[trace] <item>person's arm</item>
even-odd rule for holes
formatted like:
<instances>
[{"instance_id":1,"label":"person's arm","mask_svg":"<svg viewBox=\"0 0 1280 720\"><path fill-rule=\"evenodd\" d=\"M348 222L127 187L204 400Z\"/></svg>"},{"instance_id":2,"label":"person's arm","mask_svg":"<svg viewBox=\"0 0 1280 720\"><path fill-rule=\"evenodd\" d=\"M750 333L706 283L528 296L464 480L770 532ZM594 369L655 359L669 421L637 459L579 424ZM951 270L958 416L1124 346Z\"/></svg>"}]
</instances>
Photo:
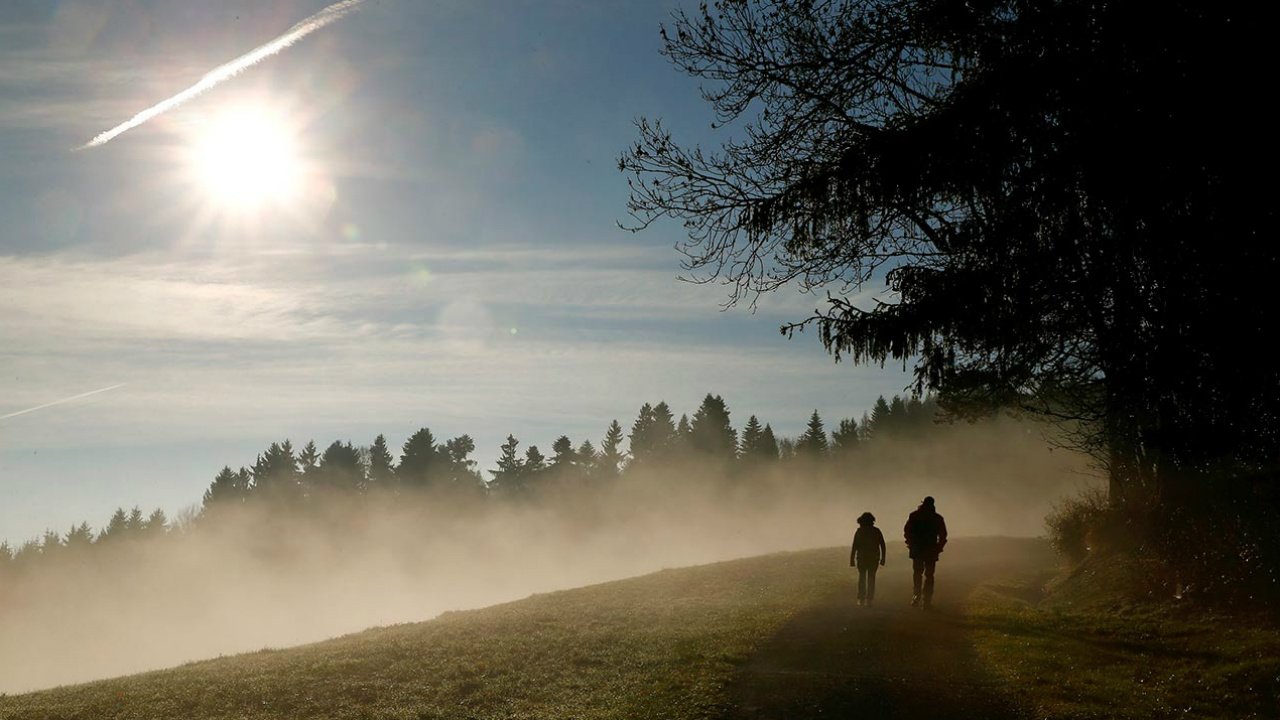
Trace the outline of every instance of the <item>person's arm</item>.
<instances>
[{"instance_id":1,"label":"person's arm","mask_svg":"<svg viewBox=\"0 0 1280 720\"><path fill-rule=\"evenodd\" d=\"M938 517L938 539L937 550L940 554L947 542L947 530L945 521L940 514Z\"/></svg>"},{"instance_id":2,"label":"person's arm","mask_svg":"<svg viewBox=\"0 0 1280 720\"><path fill-rule=\"evenodd\" d=\"M887 557L887 550L884 538L883 533L877 530L877 534L879 543L880 565L885 565Z\"/></svg>"},{"instance_id":3,"label":"person's arm","mask_svg":"<svg viewBox=\"0 0 1280 720\"><path fill-rule=\"evenodd\" d=\"M909 546L911 539L911 533L912 519L910 515L907 521L904 525L903 530L903 534L904 540Z\"/></svg>"},{"instance_id":4,"label":"person's arm","mask_svg":"<svg viewBox=\"0 0 1280 720\"><path fill-rule=\"evenodd\" d=\"M851 551L850 562L851 567L856 565L857 545L857 531L855 534Z\"/></svg>"}]
</instances>

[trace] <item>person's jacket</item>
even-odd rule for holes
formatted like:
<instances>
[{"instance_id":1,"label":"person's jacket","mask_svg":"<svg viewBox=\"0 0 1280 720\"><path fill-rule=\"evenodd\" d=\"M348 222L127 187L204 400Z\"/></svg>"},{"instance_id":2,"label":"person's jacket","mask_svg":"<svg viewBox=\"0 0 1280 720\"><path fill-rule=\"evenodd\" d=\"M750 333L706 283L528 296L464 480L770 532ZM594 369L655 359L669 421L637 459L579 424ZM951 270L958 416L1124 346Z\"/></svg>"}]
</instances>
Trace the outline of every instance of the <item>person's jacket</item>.
<instances>
[{"instance_id":1,"label":"person's jacket","mask_svg":"<svg viewBox=\"0 0 1280 720\"><path fill-rule=\"evenodd\" d=\"M904 537L909 549L909 554L912 559L937 560L947 541L947 531L944 518L931 508L922 507L911 513L904 527Z\"/></svg>"},{"instance_id":2,"label":"person's jacket","mask_svg":"<svg viewBox=\"0 0 1280 720\"><path fill-rule=\"evenodd\" d=\"M884 559L886 548L884 538L880 529L873 526L862 526L855 532L851 554L850 565L862 568L874 568Z\"/></svg>"}]
</instances>

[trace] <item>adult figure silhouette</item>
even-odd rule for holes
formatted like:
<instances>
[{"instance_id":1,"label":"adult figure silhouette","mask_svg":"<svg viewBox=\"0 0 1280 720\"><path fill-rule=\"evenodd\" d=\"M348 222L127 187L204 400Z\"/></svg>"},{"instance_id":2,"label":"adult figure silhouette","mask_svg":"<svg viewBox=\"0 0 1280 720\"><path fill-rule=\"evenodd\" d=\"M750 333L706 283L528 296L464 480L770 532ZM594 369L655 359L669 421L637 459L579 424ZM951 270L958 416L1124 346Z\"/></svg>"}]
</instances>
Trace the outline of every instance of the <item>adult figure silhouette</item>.
<instances>
[{"instance_id":1,"label":"adult figure silhouette","mask_svg":"<svg viewBox=\"0 0 1280 720\"><path fill-rule=\"evenodd\" d=\"M877 571L879 566L884 566L886 557L886 545L881 531L874 526L875 518L870 512L864 512L857 520L859 527L855 533L851 551L850 565L858 568L859 576L857 601L859 605L871 606L874 597Z\"/></svg>"},{"instance_id":2,"label":"adult figure silhouette","mask_svg":"<svg viewBox=\"0 0 1280 720\"><path fill-rule=\"evenodd\" d=\"M936 511L934 498L927 495L916 510L910 514L904 527L904 535L913 569L913 591L912 606L927 609L931 607L934 588L934 579L936 563L947 541L947 529L943 517Z\"/></svg>"}]
</instances>

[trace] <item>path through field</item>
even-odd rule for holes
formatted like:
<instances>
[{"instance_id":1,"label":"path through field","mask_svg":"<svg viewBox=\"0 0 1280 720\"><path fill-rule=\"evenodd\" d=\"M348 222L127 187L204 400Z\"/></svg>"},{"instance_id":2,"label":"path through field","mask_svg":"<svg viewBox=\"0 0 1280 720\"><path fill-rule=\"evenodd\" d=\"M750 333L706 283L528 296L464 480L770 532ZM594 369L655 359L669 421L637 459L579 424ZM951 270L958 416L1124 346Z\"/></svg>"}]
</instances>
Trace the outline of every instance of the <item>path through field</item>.
<instances>
[{"instance_id":1,"label":"path through field","mask_svg":"<svg viewBox=\"0 0 1280 720\"><path fill-rule=\"evenodd\" d=\"M797 614L740 669L729 688L731 707L725 720L832 718L986 720L1021 717L1016 708L1001 695L998 685L983 674L972 651L958 605L978 583L1018 568L1044 566L1029 545L1012 546L996 540L956 542L938 564L935 608L927 612L910 607L911 583L910 562L900 548L880 571L875 605L869 609L855 605L856 571L850 569L849 589Z\"/></svg>"}]
</instances>

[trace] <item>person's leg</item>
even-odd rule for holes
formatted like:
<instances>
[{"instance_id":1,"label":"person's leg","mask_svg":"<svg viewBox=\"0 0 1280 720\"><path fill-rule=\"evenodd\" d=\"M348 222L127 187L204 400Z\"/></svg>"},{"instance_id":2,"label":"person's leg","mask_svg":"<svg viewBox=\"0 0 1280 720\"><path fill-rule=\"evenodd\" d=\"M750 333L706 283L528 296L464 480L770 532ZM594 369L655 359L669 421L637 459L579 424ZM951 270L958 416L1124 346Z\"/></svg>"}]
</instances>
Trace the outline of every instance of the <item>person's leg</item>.
<instances>
[{"instance_id":1,"label":"person's leg","mask_svg":"<svg viewBox=\"0 0 1280 720\"><path fill-rule=\"evenodd\" d=\"M924 567L924 561L917 558L912 560L913 582L913 595L912 606L919 604L922 587L922 575Z\"/></svg>"},{"instance_id":2,"label":"person's leg","mask_svg":"<svg viewBox=\"0 0 1280 720\"><path fill-rule=\"evenodd\" d=\"M924 606L928 608L931 604L934 588L934 578L936 566L936 560L928 560L923 563L924 567L924 577L923 590Z\"/></svg>"},{"instance_id":3,"label":"person's leg","mask_svg":"<svg viewBox=\"0 0 1280 720\"><path fill-rule=\"evenodd\" d=\"M866 605L870 605L874 599L877 568L873 566L867 571Z\"/></svg>"},{"instance_id":4,"label":"person's leg","mask_svg":"<svg viewBox=\"0 0 1280 720\"><path fill-rule=\"evenodd\" d=\"M867 594L867 570L862 568L858 569L859 574L857 599L860 605L865 601Z\"/></svg>"}]
</instances>

